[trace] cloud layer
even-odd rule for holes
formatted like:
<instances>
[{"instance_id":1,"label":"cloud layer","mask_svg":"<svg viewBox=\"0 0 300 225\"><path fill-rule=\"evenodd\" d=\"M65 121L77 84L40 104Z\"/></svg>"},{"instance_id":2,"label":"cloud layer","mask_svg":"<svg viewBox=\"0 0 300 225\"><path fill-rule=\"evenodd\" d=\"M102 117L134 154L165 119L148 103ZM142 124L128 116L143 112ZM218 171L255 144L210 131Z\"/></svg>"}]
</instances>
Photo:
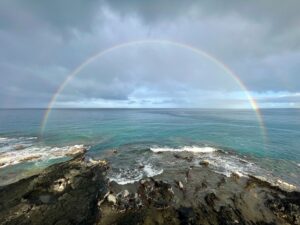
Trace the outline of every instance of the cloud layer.
<instances>
[{"instance_id":1,"label":"cloud layer","mask_svg":"<svg viewBox=\"0 0 300 225\"><path fill-rule=\"evenodd\" d=\"M98 52L119 44L136 40L153 39L161 39L188 44L211 54L232 69L243 82L262 107L299 107L300 79L300 45L299 14L300 2L296 0L288 0L283 2L279 0L250 1L246 2L234 0L224 2L216 1L143 1L99 0L41 1L2 0L0 6L0 107L45 107L68 74L89 57ZM164 44L145 44L122 48L96 60L88 66L73 80L68 84L58 99L56 107L250 107L243 90L232 78L213 62L186 49Z\"/></svg>"}]
</instances>

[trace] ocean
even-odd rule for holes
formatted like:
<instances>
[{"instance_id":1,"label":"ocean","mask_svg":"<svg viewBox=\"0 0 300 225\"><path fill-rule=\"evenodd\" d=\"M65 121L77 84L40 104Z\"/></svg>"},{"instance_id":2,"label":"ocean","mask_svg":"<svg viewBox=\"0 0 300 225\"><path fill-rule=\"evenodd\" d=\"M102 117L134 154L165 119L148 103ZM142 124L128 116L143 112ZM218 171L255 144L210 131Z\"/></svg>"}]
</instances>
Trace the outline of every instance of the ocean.
<instances>
[{"instance_id":1,"label":"ocean","mask_svg":"<svg viewBox=\"0 0 300 225\"><path fill-rule=\"evenodd\" d=\"M148 177L163 173L165 167L180 166L186 165L158 153L167 152L175 154L179 152L187 152L196 167L202 160L207 160L215 171L229 176L233 171L243 175L253 175L263 177L271 182L283 181L300 187L300 109L262 109L259 116L252 110L220 109L52 109L44 128L42 124L46 110L42 109L0 109L0 185L4 185L33 174L50 165L68 159L63 153L70 147L76 145L84 145L88 147L88 156L96 159L105 158L111 163L110 179L122 184L133 182L144 177Z\"/></svg>"}]
</instances>

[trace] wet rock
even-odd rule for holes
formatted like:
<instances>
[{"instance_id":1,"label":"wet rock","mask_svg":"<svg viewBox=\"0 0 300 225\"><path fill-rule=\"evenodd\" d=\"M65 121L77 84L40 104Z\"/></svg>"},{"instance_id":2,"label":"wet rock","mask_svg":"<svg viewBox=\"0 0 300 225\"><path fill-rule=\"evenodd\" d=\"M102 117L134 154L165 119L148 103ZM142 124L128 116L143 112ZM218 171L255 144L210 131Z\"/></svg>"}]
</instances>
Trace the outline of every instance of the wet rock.
<instances>
[{"instance_id":1,"label":"wet rock","mask_svg":"<svg viewBox=\"0 0 300 225\"><path fill-rule=\"evenodd\" d=\"M287 192L267 182L254 177L246 177L236 182L231 178L227 178L208 169L194 168L189 173L184 167L181 171L178 167L173 175L178 180L168 177L164 180L157 180L153 178L145 178L133 184L120 185L116 183L108 184L104 174L108 167L107 162L99 160L87 160L81 155L70 161L51 166L42 173L2 188L0 188L0 224L43 224L47 225L58 224L99 224L103 225L114 224L140 224L175 225L186 224L190 225L197 224L257 224L261 225L282 224L300 224L300 213L299 208L300 196L299 192ZM186 183L181 182L190 175L193 179Z\"/></svg>"},{"instance_id":2,"label":"wet rock","mask_svg":"<svg viewBox=\"0 0 300 225\"><path fill-rule=\"evenodd\" d=\"M140 169L143 169L145 166L141 164L137 167Z\"/></svg>"},{"instance_id":3,"label":"wet rock","mask_svg":"<svg viewBox=\"0 0 300 225\"><path fill-rule=\"evenodd\" d=\"M189 207L181 207L177 210L178 212L178 217L181 223L180 224L184 225L188 225L197 224L196 221L197 221L196 216L196 215L193 208Z\"/></svg>"},{"instance_id":4,"label":"wet rock","mask_svg":"<svg viewBox=\"0 0 300 225\"><path fill-rule=\"evenodd\" d=\"M86 153L87 149L85 146L81 145L76 145L71 147L70 147L65 154L67 156L68 156L72 157L77 155L81 155L85 153Z\"/></svg>"},{"instance_id":5,"label":"wet rock","mask_svg":"<svg viewBox=\"0 0 300 225\"><path fill-rule=\"evenodd\" d=\"M236 212L232 207L227 205L228 206L221 206L217 215L217 219L219 222L219 224L245 224L245 221L240 217L239 213Z\"/></svg>"},{"instance_id":6,"label":"wet rock","mask_svg":"<svg viewBox=\"0 0 300 225\"><path fill-rule=\"evenodd\" d=\"M204 160L200 162L199 161L199 165L206 167L210 166L209 165L209 161L208 160Z\"/></svg>"},{"instance_id":7,"label":"wet rock","mask_svg":"<svg viewBox=\"0 0 300 225\"><path fill-rule=\"evenodd\" d=\"M40 201L45 204L48 204L52 202L52 196L48 194L43 195L39 196Z\"/></svg>"},{"instance_id":8,"label":"wet rock","mask_svg":"<svg viewBox=\"0 0 300 225\"><path fill-rule=\"evenodd\" d=\"M50 166L45 170L39 174L19 181L10 185L0 188L0 224L12 224L35 225L42 224L46 225L55 224L93 224L98 217L98 205L97 207L98 198L102 196L106 193L106 183L105 178L102 174L108 168L98 165L89 165L84 159L84 155L78 155L77 157L69 161ZM76 178L76 189L70 188L69 181ZM80 171L80 177L77 172L73 178L71 171L76 171Z\"/></svg>"},{"instance_id":9,"label":"wet rock","mask_svg":"<svg viewBox=\"0 0 300 225\"><path fill-rule=\"evenodd\" d=\"M293 185L278 179L275 184L281 188L288 191L292 191L296 190L296 186Z\"/></svg>"},{"instance_id":10,"label":"wet rock","mask_svg":"<svg viewBox=\"0 0 300 225\"><path fill-rule=\"evenodd\" d=\"M178 154L173 154L174 157L178 159L180 159L182 157Z\"/></svg>"},{"instance_id":11,"label":"wet rock","mask_svg":"<svg viewBox=\"0 0 300 225\"><path fill-rule=\"evenodd\" d=\"M268 199L266 202L266 206L271 209L278 218L282 218L286 220L291 224L300 224L300 193L298 192L291 192L286 194L288 196L283 198L278 195L277 194L273 195L274 199Z\"/></svg>"},{"instance_id":12,"label":"wet rock","mask_svg":"<svg viewBox=\"0 0 300 225\"><path fill-rule=\"evenodd\" d=\"M239 178L243 175L238 172L232 172L230 176L233 180L238 181L236 180L241 179Z\"/></svg>"},{"instance_id":13,"label":"wet rock","mask_svg":"<svg viewBox=\"0 0 300 225\"><path fill-rule=\"evenodd\" d=\"M153 179L152 179L145 181L143 184L138 187L138 191L137 193L140 198L143 205L147 205L150 206L150 205L156 208L163 208L168 207L173 198L174 194L172 190L172 186L169 184L165 182L161 181L156 181Z\"/></svg>"},{"instance_id":14,"label":"wet rock","mask_svg":"<svg viewBox=\"0 0 300 225\"><path fill-rule=\"evenodd\" d=\"M37 160L41 158L43 156L41 155L33 155L31 156L25 157L19 160L20 162L24 162Z\"/></svg>"},{"instance_id":15,"label":"wet rock","mask_svg":"<svg viewBox=\"0 0 300 225\"><path fill-rule=\"evenodd\" d=\"M205 196L205 201L209 207L210 206L213 207L215 203L215 199L216 201L218 199L216 195L214 193L210 193Z\"/></svg>"},{"instance_id":16,"label":"wet rock","mask_svg":"<svg viewBox=\"0 0 300 225\"><path fill-rule=\"evenodd\" d=\"M19 145L15 145L14 148L16 150L22 150L26 147L24 145L18 144Z\"/></svg>"},{"instance_id":17,"label":"wet rock","mask_svg":"<svg viewBox=\"0 0 300 225\"><path fill-rule=\"evenodd\" d=\"M185 161L191 162L193 160L193 156L191 155L188 156L179 154L174 154L173 156L178 159L187 160Z\"/></svg>"}]
</instances>

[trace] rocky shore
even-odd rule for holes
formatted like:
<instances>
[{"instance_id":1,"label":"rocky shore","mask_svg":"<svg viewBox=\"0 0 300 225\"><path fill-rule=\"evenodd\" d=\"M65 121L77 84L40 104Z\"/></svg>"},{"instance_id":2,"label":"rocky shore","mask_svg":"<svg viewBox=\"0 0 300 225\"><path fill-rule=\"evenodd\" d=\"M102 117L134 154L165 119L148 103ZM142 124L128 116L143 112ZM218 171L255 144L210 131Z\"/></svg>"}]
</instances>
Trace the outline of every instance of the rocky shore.
<instances>
[{"instance_id":1,"label":"rocky shore","mask_svg":"<svg viewBox=\"0 0 300 225\"><path fill-rule=\"evenodd\" d=\"M171 171L164 171L167 175L159 175L152 178L146 178L132 184L120 185L115 182L109 182L106 175L107 171L111 169L106 161L89 159L84 153L79 153L71 160L50 166L41 173L0 188L0 224L10 225L15 224L54 224L58 225L71 224L97 224L101 225L116 224L159 224L163 225L196 224L300 224L300 193L296 191L287 191L253 176L246 177L234 172L229 178L211 170L208 162L203 161L200 167L175 168ZM177 155L173 157L181 157Z\"/></svg>"}]
</instances>

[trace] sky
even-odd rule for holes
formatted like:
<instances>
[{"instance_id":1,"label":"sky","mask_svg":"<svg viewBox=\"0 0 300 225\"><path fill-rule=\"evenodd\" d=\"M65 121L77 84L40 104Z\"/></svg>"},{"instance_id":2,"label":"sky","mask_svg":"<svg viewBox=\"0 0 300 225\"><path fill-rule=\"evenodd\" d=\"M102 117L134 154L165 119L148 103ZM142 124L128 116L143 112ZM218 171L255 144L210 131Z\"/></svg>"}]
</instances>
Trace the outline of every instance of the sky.
<instances>
[{"instance_id":1,"label":"sky","mask_svg":"<svg viewBox=\"0 0 300 225\"><path fill-rule=\"evenodd\" d=\"M208 0L199 1L193 0L155 0L151 1L131 0L56 0L48 1L26 0L0 0L0 108L47 107L54 95L68 76L91 57L100 54L88 63L71 79L57 95L53 107L131 107L135 108L146 107L251 108L246 90L261 108L273 108L300 107L300 0L254 0L250 1L230 0L226 1ZM106 49L112 49L102 55Z\"/></svg>"}]
</instances>

